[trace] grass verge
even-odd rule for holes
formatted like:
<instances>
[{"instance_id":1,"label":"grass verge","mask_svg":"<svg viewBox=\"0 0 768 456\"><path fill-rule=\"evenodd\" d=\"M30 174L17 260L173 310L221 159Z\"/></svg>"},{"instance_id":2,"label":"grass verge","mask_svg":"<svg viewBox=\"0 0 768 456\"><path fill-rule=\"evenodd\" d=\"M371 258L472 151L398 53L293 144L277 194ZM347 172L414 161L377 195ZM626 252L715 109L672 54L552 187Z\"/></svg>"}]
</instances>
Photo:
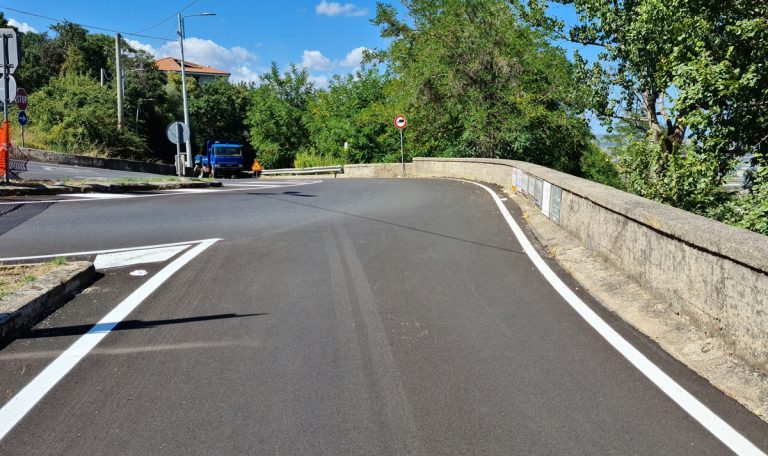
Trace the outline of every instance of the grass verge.
<instances>
[{"instance_id":1,"label":"grass verge","mask_svg":"<svg viewBox=\"0 0 768 456\"><path fill-rule=\"evenodd\" d=\"M49 262L43 263L8 265L0 265L0 299L17 291L27 284L33 282L43 275L56 269L57 268L67 264L66 258L57 258Z\"/></svg>"}]
</instances>

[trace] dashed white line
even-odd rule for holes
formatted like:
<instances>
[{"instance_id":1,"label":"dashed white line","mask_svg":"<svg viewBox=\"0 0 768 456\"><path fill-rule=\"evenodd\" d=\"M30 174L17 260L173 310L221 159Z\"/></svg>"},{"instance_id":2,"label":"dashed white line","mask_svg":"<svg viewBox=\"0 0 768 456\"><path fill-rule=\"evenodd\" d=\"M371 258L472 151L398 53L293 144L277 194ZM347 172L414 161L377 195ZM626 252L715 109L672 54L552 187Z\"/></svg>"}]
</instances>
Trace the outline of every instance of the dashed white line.
<instances>
[{"instance_id":1,"label":"dashed white line","mask_svg":"<svg viewBox=\"0 0 768 456\"><path fill-rule=\"evenodd\" d=\"M4 438L27 413L103 339L115 327L176 272L220 239L211 239L204 241L184 254L160 271L130 295L59 356L0 409L0 441Z\"/></svg>"},{"instance_id":2,"label":"dashed white line","mask_svg":"<svg viewBox=\"0 0 768 456\"><path fill-rule=\"evenodd\" d=\"M625 358L662 391L719 440L738 455L759 456L767 456L763 452L671 378L612 328L580 299L552 270L541 257L512 217L499 196L487 186L474 182L464 181L478 186L484 189L492 196L505 220L528 256L540 272L550 284L577 313L611 345Z\"/></svg>"}]
</instances>

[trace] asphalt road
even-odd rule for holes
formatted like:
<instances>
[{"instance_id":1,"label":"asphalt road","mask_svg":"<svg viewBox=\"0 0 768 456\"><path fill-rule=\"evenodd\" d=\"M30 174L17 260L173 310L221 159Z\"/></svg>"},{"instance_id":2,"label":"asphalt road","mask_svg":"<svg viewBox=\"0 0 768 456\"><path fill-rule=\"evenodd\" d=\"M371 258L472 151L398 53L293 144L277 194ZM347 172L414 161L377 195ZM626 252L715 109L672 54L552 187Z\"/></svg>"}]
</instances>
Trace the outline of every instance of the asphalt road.
<instances>
[{"instance_id":1,"label":"asphalt road","mask_svg":"<svg viewBox=\"0 0 768 456\"><path fill-rule=\"evenodd\" d=\"M173 192L88 201L69 197L23 204L8 201L0 219L0 258L59 254L188 242L187 249L166 260L109 269L90 289L0 351L0 407L5 406L107 313L162 276L176 263L182 266L135 307L117 327L95 331L103 337L0 441L0 454L326 454L330 455L397 454L515 454L716 455L732 452L623 358L564 301L534 267L486 192L472 184L443 180L328 180L300 185L290 181L237 181L221 190ZM676 381L763 451L768 447L768 426L661 351L656 345L599 308L590 297L576 291L612 327ZM209 246L191 242L219 238Z\"/></svg>"},{"instance_id":2,"label":"asphalt road","mask_svg":"<svg viewBox=\"0 0 768 456\"><path fill-rule=\"evenodd\" d=\"M75 179L96 180L126 178L133 178L138 179L163 177L160 175L146 173L112 170L108 169L84 167L29 161L27 164L27 171L19 172L19 178L26 180L40 180Z\"/></svg>"}]
</instances>

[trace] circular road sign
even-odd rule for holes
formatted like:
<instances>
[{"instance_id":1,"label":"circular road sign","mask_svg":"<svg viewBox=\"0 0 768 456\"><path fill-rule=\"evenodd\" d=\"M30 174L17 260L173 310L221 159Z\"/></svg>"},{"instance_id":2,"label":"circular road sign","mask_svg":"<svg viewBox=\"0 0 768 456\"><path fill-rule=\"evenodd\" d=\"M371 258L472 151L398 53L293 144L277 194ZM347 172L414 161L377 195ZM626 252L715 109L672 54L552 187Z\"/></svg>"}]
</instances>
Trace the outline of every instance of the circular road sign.
<instances>
[{"instance_id":1,"label":"circular road sign","mask_svg":"<svg viewBox=\"0 0 768 456\"><path fill-rule=\"evenodd\" d=\"M8 98L9 103L13 103L15 100L15 95L17 91L17 87L16 82L13 76L9 76L9 85ZM0 104L6 99L5 88L0 78Z\"/></svg>"},{"instance_id":2,"label":"circular road sign","mask_svg":"<svg viewBox=\"0 0 768 456\"><path fill-rule=\"evenodd\" d=\"M18 114L18 121L21 126L27 125L28 121L28 117L25 111L21 110Z\"/></svg>"},{"instance_id":3,"label":"circular road sign","mask_svg":"<svg viewBox=\"0 0 768 456\"><path fill-rule=\"evenodd\" d=\"M169 141L175 144L180 144L185 143L190 134L188 126L183 122L173 122L167 126L166 133ZM180 139L178 133L179 129L179 125L181 128L181 137Z\"/></svg>"},{"instance_id":4,"label":"circular road sign","mask_svg":"<svg viewBox=\"0 0 768 456\"><path fill-rule=\"evenodd\" d=\"M397 115L394 119L394 123L397 129L403 129L407 126L407 122L406 118L402 115Z\"/></svg>"},{"instance_id":5,"label":"circular road sign","mask_svg":"<svg viewBox=\"0 0 768 456\"><path fill-rule=\"evenodd\" d=\"M22 88L18 88L16 92L16 96L15 100L17 104L19 109L23 111L27 109L28 101L28 97L26 91Z\"/></svg>"}]
</instances>

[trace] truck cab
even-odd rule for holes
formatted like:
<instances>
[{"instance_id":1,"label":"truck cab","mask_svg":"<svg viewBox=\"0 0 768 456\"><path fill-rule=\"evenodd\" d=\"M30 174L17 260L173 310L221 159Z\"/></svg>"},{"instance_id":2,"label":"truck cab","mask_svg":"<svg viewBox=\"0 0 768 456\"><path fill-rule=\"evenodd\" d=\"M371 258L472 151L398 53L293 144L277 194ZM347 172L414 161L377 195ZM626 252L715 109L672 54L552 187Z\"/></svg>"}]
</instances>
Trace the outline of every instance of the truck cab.
<instances>
[{"instance_id":1,"label":"truck cab","mask_svg":"<svg viewBox=\"0 0 768 456\"><path fill-rule=\"evenodd\" d=\"M195 168L200 168L203 173L207 170L211 177L215 177L228 175L232 176L241 174L243 167L243 159L240 142L234 141L209 140L206 144L206 153L203 155L196 155L194 160Z\"/></svg>"}]
</instances>

